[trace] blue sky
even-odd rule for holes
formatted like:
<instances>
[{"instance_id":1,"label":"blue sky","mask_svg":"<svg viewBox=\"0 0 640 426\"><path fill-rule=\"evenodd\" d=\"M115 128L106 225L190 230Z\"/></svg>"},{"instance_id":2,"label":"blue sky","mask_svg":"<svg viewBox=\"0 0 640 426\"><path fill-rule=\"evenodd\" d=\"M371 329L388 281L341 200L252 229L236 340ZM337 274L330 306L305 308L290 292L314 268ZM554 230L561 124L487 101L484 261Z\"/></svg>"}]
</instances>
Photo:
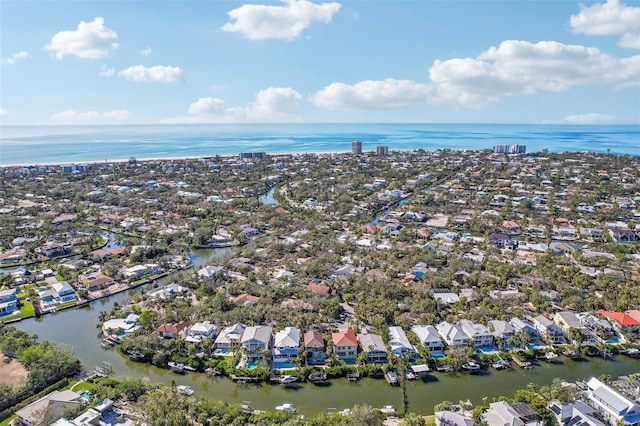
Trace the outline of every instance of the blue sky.
<instances>
[{"instance_id":1,"label":"blue sky","mask_svg":"<svg viewBox=\"0 0 640 426\"><path fill-rule=\"evenodd\" d=\"M640 123L640 4L637 0L597 2L551 1L418 1L394 1L372 0L326 2L301 0L269 1L22 1L2 0L0 7L0 119L3 124L242 123L247 122L329 122L626 123Z\"/></svg>"}]
</instances>

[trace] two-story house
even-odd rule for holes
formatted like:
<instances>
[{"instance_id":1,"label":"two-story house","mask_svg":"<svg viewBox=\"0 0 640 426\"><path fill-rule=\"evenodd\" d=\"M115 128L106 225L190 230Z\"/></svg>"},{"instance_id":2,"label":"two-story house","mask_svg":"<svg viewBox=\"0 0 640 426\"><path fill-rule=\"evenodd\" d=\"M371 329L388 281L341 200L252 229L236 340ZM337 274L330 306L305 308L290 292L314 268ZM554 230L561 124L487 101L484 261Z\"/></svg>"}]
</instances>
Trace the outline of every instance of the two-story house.
<instances>
[{"instance_id":1,"label":"two-story house","mask_svg":"<svg viewBox=\"0 0 640 426\"><path fill-rule=\"evenodd\" d=\"M273 346L273 362L280 363L290 363L299 355L300 333L296 327L289 326L279 331L275 334Z\"/></svg>"},{"instance_id":2,"label":"two-story house","mask_svg":"<svg viewBox=\"0 0 640 426\"><path fill-rule=\"evenodd\" d=\"M332 340L335 354L338 359L347 362L355 362L357 355L357 345L358 345L356 336L352 328L347 330L332 333Z\"/></svg>"},{"instance_id":3,"label":"two-story house","mask_svg":"<svg viewBox=\"0 0 640 426\"><path fill-rule=\"evenodd\" d=\"M458 325L473 343L472 344L474 348L491 347L494 343L494 338L492 334L487 327L481 324L475 323L469 320L459 320Z\"/></svg>"},{"instance_id":4,"label":"two-story house","mask_svg":"<svg viewBox=\"0 0 640 426\"><path fill-rule=\"evenodd\" d=\"M314 330L308 330L304 335L304 341L307 365L317 365L324 364L326 359L326 354L325 343L321 332Z\"/></svg>"},{"instance_id":5,"label":"two-story house","mask_svg":"<svg viewBox=\"0 0 640 426\"><path fill-rule=\"evenodd\" d=\"M444 321L436 325L438 333L448 346L457 350L464 350L464 348L468 347L469 342L469 338L458 325L449 323Z\"/></svg>"},{"instance_id":6,"label":"two-story house","mask_svg":"<svg viewBox=\"0 0 640 426\"><path fill-rule=\"evenodd\" d=\"M226 354L235 350L240 346L240 342L245 330L246 326L242 324L236 323L221 330L214 342L214 347L218 353Z\"/></svg>"},{"instance_id":7,"label":"two-story house","mask_svg":"<svg viewBox=\"0 0 640 426\"><path fill-rule=\"evenodd\" d=\"M367 354L367 361L374 364L379 363L387 363L387 350L381 335L368 333L366 334L358 334L357 339L363 352Z\"/></svg>"},{"instance_id":8,"label":"two-story house","mask_svg":"<svg viewBox=\"0 0 640 426\"><path fill-rule=\"evenodd\" d=\"M401 327L397 326L391 326L388 328L389 332L389 345L393 354L397 356L407 357L410 361L414 361L418 357L418 353L416 349L409 341L404 331Z\"/></svg>"},{"instance_id":9,"label":"two-story house","mask_svg":"<svg viewBox=\"0 0 640 426\"><path fill-rule=\"evenodd\" d=\"M4 290L0 291L0 316L10 315L19 310L18 308L17 289L13 288L13 289Z\"/></svg>"},{"instance_id":10,"label":"two-story house","mask_svg":"<svg viewBox=\"0 0 640 426\"><path fill-rule=\"evenodd\" d=\"M187 334L185 341L193 343L199 343L205 339L212 339L215 337L217 328L215 324L213 324L208 321L198 322L194 324L188 329Z\"/></svg>"},{"instance_id":11,"label":"two-story house","mask_svg":"<svg viewBox=\"0 0 640 426\"><path fill-rule=\"evenodd\" d=\"M241 347L245 350L245 354L249 360L262 360L264 355L263 352L271 349L271 345L273 340L272 331L272 327L265 325L259 325L257 326L250 326L245 329L240 342Z\"/></svg>"},{"instance_id":12,"label":"two-story house","mask_svg":"<svg viewBox=\"0 0 640 426\"><path fill-rule=\"evenodd\" d=\"M415 325L410 328L416 335L420 343L424 346L429 349L432 354L437 353L444 351L444 344L436 328L431 325Z\"/></svg>"}]
</instances>

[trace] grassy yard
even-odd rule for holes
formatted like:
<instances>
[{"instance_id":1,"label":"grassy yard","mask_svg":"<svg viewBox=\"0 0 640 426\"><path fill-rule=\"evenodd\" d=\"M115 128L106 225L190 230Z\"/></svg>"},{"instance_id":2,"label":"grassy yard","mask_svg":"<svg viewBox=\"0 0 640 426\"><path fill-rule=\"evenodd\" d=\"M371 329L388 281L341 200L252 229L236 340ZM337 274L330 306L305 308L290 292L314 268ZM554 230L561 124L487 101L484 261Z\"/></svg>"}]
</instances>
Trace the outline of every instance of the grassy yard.
<instances>
[{"instance_id":1,"label":"grassy yard","mask_svg":"<svg viewBox=\"0 0 640 426\"><path fill-rule=\"evenodd\" d=\"M0 426L5 426L9 425L9 423L13 420L17 418L17 417L15 414L13 415L1 422L0 421Z\"/></svg>"},{"instance_id":2,"label":"grassy yard","mask_svg":"<svg viewBox=\"0 0 640 426\"><path fill-rule=\"evenodd\" d=\"M8 316L2 317L2 321L9 321L19 319L29 318L35 316L34 309L30 301L23 300L21 301L22 305L20 311L14 314Z\"/></svg>"}]
</instances>

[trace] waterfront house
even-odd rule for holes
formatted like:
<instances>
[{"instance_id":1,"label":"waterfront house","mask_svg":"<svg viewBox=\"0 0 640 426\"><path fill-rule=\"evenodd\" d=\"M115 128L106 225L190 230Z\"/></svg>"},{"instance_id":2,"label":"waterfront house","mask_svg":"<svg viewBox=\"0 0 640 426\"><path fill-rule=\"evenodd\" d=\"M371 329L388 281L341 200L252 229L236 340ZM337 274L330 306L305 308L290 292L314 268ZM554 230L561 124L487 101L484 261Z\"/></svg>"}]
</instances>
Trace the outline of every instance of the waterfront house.
<instances>
[{"instance_id":1,"label":"waterfront house","mask_svg":"<svg viewBox=\"0 0 640 426\"><path fill-rule=\"evenodd\" d=\"M533 326L531 324L528 320L519 318L515 317L508 322L513 328L515 334L523 330L526 332L530 339L537 339L539 335L538 330Z\"/></svg>"},{"instance_id":2,"label":"waterfront house","mask_svg":"<svg viewBox=\"0 0 640 426\"><path fill-rule=\"evenodd\" d=\"M583 426L606 426L601 421L594 417L595 410L584 402L580 400L568 403L564 403L556 400L550 403L548 407L555 417L560 426L578 425Z\"/></svg>"},{"instance_id":3,"label":"waterfront house","mask_svg":"<svg viewBox=\"0 0 640 426\"><path fill-rule=\"evenodd\" d=\"M632 316L626 313L622 312L612 312L601 309L595 312L596 313L612 321L613 325L620 333L627 334L634 336L638 336L640 333L640 322Z\"/></svg>"},{"instance_id":4,"label":"waterfront house","mask_svg":"<svg viewBox=\"0 0 640 426\"><path fill-rule=\"evenodd\" d=\"M149 268L145 265L134 265L136 266L126 268L124 272L124 276L133 281L138 280L150 274L151 272Z\"/></svg>"},{"instance_id":5,"label":"waterfront house","mask_svg":"<svg viewBox=\"0 0 640 426\"><path fill-rule=\"evenodd\" d=\"M214 342L215 349L223 353L235 350L240 344L241 339L246 327L246 326L242 324L236 323L236 324L226 327L219 333Z\"/></svg>"},{"instance_id":6,"label":"waterfront house","mask_svg":"<svg viewBox=\"0 0 640 426\"><path fill-rule=\"evenodd\" d=\"M459 413L451 411L439 411L435 413L435 422L436 426L473 426L475 421L471 418Z\"/></svg>"},{"instance_id":7,"label":"waterfront house","mask_svg":"<svg viewBox=\"0 0 640 426\"><path fill-rule=\"evenodd\" d=\"M172 324L164 324L159 327L151 333L151 336L156 336L159 338L164 339L185 338L188 330L192 325L192 323L188 321L183 321L178 323Z\"/></svg>"},{"instance_id":8,"label":"waterfront house","mask_svg":"<svg viewBox=\"0 0 640 426\"><path fill-rule=\"evenodd\" d=\"M622 425L635 426L640 425L640 405L633 401L594 377L587 382L587 397L603 420L613 426Z\"/></svg>"},{"instance_id":9,"label":"waterfront house","mask_svg":"<svg viewBox=\"0 0 640 426\"><path fill-rule=\"evenodd\" d=\"M326 353L324 340L321 332L314 330L308 330L304 335L304 343L306 355L306 360L308 365L313 365L324 364L326 359Z\"/></svg>"},{"instance_id":10,"label":"waterfront house","mask_svg":"<svg viewBox=\"0 0 640 426\"><path fill-rule=\"evenodd\" d=\"M35 249L36 252L41 254L49 258L64 256L73 253L74 250L72 245L69 243L49 243Z\"/></svg>"},{"instance_id":11,"label":"waterfront house","mask_svg":"<svg viewBox=\"0 0 640 426\"><path fill-rule=\"evenodd\" d=\"M445 321L443 321L436 326L438 333L448 346L460 351L467 347L469 343L469 338L458 325L449 323Z\"/></svg>"},{"instance_id":12,"label":"waterfront house","mask_svg":"<svg viewBox=\"0 0 640 426\"><path fill-rule=\"evenodd\" d=\"M273 346L273 362L282 363L292 363L298 355L300 340L300 331L295 327L289 326L279 331L275 334Z\"/></svg>"},{"instance_id":13,"label":"waterfront house","mask_svg":"<svg viewBox=\"0 0 640 426\"><path fill-rule=\"evenodd\" d=\"M458 327L467 335L469 339L473 341L473 347L477 349L485 347L491 347L494 343L494 339L492 334L489 329L485 326L481 324L475 323L469 320L462 320L458 322Z\"/></svg>"},{"instance_id":14,"label":"waterfront house","mask_svg":"<svg viewBox=\"0 0 640 426\"><path fill-rule=\"evenodd\" d=\"M357 355L357 338L352 328L347 330L332 333L332 340L334 348L334 352L337 358L346 362L355 362Z\"/></svg>"},{"instance_id":15,"label":"waterfront house","mask_svg":"<svg viewBox=\"0 0 640 426\"><path fill-rule=\"evenodd\" d=\"M570 311L561 311L555 313L553 318L555 323L559 325L564 331L568 335L571 329L583 330L586 328L575 313Z\"/></svg>"},{"instance_id":16,"label":"waterfront house","mask_svg":"<svg viewBox=\"0 0 640 426\"><path fill-rule=\"evenodd\" d=\"M539 315L535 317L528 317L532 325L538 332L540 336L544 338L549 340L553 344L561 344L565 342L564 334L561 328L556 324L552 321L547 318L543 315Z\"/></svg>"},{"instance_id":17,"label":"waterfront house","mask_svg":"<svg viewBox=\"0 0 640 426\"><path fill-rule=\"evenodd\" d=\"M411 329L416 335L420 343L427 348L434 356L434 353L440 353L444 351L444 344L436 328L431 325L413 325Z\"/></svg>"},{"instance_id":18,"label":"waterfront house","mask_svg":"<svg viewBox=\"0 0 640 426\"><path fill-rule=\"evenodd\" d=\"M120 319L111 319L104 322L101 327L104 335L112 335L123 336L129 334L131 334L139 329L140 327L138 323L139 316L135 314L129 314L126 318Z\"/></svg>"},{"instance_id":19,"label":"waterfront house","mask_svg":"<svg viewBox=\"0 0 640 426\"><path fill-rule=\"evenodd\" d=\"M64 303L73 301L77 299L73 288L66 280L61 282L56 282L52 284L52 288L56 294L55 299L60 303Z\"/></svg>"},{"instance_id":20,"label":"waterfront house","mask_svg":"<svg viewBox=\"0 0 640 426\"><path fill-rule=\"evenodd\" d=\"M409 341L403 329L399 326L388 326L389 334L389 344L392 353L396 356L400 356L405 357L409 359L409 361L413 361L418 358L418 353L416 349Z\"/></svg>"},{"instance_id":21,"label":"waterfront house","mask_svg":"<svg viewBox=\"0 0 640 426\"><path fill-rule=\"evenodd\" d=\"M15 412L20 423L25 426L42 426L49 425L61 417L62 417L65 411L73 410L82 406L82 400L81 395L70 390L58 391L54 391L35 401L29 404Z\"/></svg>"},{"instance_id":22,"label":"waterfront house","mask_svg":"<svg viewBox=\"0 0 640 426\"><path fill-rule=\"evenodd\" d=\"M215 280L216 276L218 276L224 269L223 267L217 266L207 265L199 270L197 273L197 276L202 279L209 280Z\"/></svg>"},{"instance_id":23,"label":"waterfront house","mask_svg":"<svg viewBox=\"0 0 640 426\"><path fill-rule=\"evenodd\" d=\"M525 403L515 403L511 404L504 401L490 403L488 410L482 414L482 420L489 426L544 426L544 422L540 421L536 412L529 406Z\"/></svg>"},{"instance_id":24,"label":"waterfront house","mask_svg":"<svg viewBox=\"0 0 640 426\"><path fill-rule=\"evenodd\" d=\"M193 343L200 343L204 339L214 339L216 332L216 326L208 321L198 322L193 325L188 329L187 334L185 341Z\"/></svg>"},{"instance_id":25,"label":"waterfront house","mask_svg":"<svg viewBox=\"0 0 640 426\"><path fill-rule=\"evenodd\" d=\"M10 315L18 310L17 288L12 289L4 290L0 291L0 316Z\"/></svg>"},{"instance_id":26,"label":"waterfront house","mask_svg":"<svg viewBox=\"0 0 640 426\"><path fill-rule=\"evenodd\" d=\"M365 333L367 334L358 334L357 339L363 352L367 354L367 362L375 364L380 363L382 364L387 363L387 350L385 345L381 336L377 334Z\"/></svg>"},{"instance_id":27,"label":"waterfront house","mask_svg":"<svg viewBox=\"0 0 640 426\"><path fill-rule=\"evenodd\" d=\"M505 347L507 343L507 340L514 336L515 330L513 326L508 322L501 320L491 320L487 322L487 327L494 337L494 340L502 345L502 347Z\"/></svg>"},{"instance_id":28,"label":"waterfront house","mask_svg":"<svg viewBox=\"0 0 640 426\"><path fill-rule=\"evenodd\" d=\"M250 326L245 329L240 340L240 345L245 351L246 355L249 360L263 360L263 351L271 350L271 344L273 339L271 326L263 325L259 325L257 326Z\"/></svg>"}]
</instances>

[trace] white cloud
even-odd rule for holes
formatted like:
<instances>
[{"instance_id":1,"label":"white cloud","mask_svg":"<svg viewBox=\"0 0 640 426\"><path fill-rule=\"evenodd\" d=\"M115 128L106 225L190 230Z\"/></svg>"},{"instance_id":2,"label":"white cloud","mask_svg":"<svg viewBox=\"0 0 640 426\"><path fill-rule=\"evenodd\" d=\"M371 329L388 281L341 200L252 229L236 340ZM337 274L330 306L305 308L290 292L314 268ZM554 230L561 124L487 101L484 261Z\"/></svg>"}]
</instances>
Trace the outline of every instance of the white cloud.
<instances>
[{"instance_id":1,"label":"white cloud","mask_svg":"<svg viewBox=\"0 0 640 426\"><path fill-rule=\"evenodd\" d=\"M254 40L272 39L285 40L294 40L298 38L303 30L307 29L313 22L322 22L327 23L331 22L333 15L340 10L341 4L334 2L316 4L306 0L283 0L284 6L278 6L246 4L227 13L233 22L229 22L220 28L224 31L241 33L246 38Z\"/></svg>"},{"instance_id":2,"label":"white cloud","mask_svg":"<svg viewBox=\"0 0 640 426\"><path fill-rule=\"evenodd\" d=\"M366 80L353 85L349 85L337 82L333 83L311 96L310 101L317 106L332 110L366 110L398 108L413 105L427 103L433 90L429 85L417 83L407 80L386 79L381 81Z\"/></svg>"},{"instance_id":3,"label":"white cloud","mask_svg":"<svg viewBox=\"0 0 640 426\"><path fill-rule=\"evenodd\" d=\"M622 34L622 37L617 44L622 47L640 49L640 7L627 6L620 3L619 0L609 0L605 3L600 3L589 6L580 5L580 12L576 15L572 15L570 19L570 25L574 33L581 33L591 35L615 35Z\"/></svg>"},{"instance_id":4,"label":"white cloud","mask_svg":"<svg viewBox=\"0 0 640 426\"><path fill-rule=\"evenodd\" d=\"M175 83L183 81L183 72L180 67L164 66L158 66L146 67L142 65L138 65L136 66L132 66L119 72L117 76L126 78L127 80L139 82L141 81L146 82Z\"/></svg>"},{"instance_id":5,"label":"white cloud","mask_svg":"<svg viewBox=\"0 0 640 426\"><path fill-rule=\"evenodd\" d=\"M438 99L464 106L483 106L496 101L501 97L507 96L562 92L575 86L592 85L611 85L619 89L637 85L640 72L640 55L627 58L617 58L604 53L598 49L549 41L534 43L524 41L508 40L501 43L499 47L492 47L476 58L456 58L444 61L436 60L430 70L430 77Z\"/></svg>"},{"instance_id":6,"label":"white cloud","mask_svg":"<svg viewBox=\"0 0 640 426\"><path fill-rule=\"evenodd\" d=\"M98 74L98 76L105 77L111 77L115 74L115 70L114 68L110 68L106 65L102 65Z\"/></svg>"},{"instance_id":7,"label":"white cloud","mask_svg":"<svg viewBox=\"0 0 640 426\"><path fill-rule=\"evenodd\" d=\"M19 52L14 54L5 60L5 63L12 65L20 61L30 58L32 56L26 51L21 51Z\"/></svg>"},{"instance_id":8,"label":"white cloud","mask_svg":"<svg viewBox=\"0 0 640 426\"><path fill-rule=\"evenodd\" d=\"M167 123L237 123L260 122L285 122L298 121L297 115L300 101L302 97L299 93L291 88L275 88L271 87L256 93L255 100L245 107L227 107L223 99L208 97L199 99L191 104L188 111L189 116L163 120Z\"/></svg>"},{"instance_id":9,"label":"white cloud","mask_svg":"<svg viewBox=\"0 0 640 426\"><path fill-rule=\"evenodd\" d=\"M64 111L53 114L50 118L50 122L57 124L75 124L98 123L105 123L120 122L128 120L130 116L130 111L124 109L122 110L115 110L104 112L89 111L85 112L77 112L73 110Z\"/></svg>"},{"instance_id":10,"label":"white cloud","mask_svg":"<svg viewBox=\"0 0 640 426\"><path fill-rule=\"evenodd\" d=\"M605 114L597 113L587 113L585 114L580 114L570 115L566 117L562 120L563 123L572 124L602 124L611 123L617 121L613 116Z\"/></svg>"},{"instance_id":11,"label":"white cloud","mask_svg":"<svg viewBox=\"0 0 640 426\"><path fill-rule=\"evenodd\" d=\"M0 116L5 116L9 114L8 110L4 109L5 108L0 108Z\"/></svg>"},{"instance_id":12,"label":"white cloud","mask_svg":"<svg viewBox=\"0 0 640 426\"><path fill-rule=\"evenodd\" d=\"M114 49L118 48L119 44L112 41L119 37L116 32L104 26L104 19L101 17L96 17L92 22L88 22L81 21L76 31L69 30L60 32L53 36L49 44L44 47L45 50L55 52L56 59L62 59L66 54L88 59L96 59L108 56Z\"/></svg>"},{"instance_id":13,"label":"white cloud","mask_svg":"<svg viewBox=\"0 0 640 426\"><path fill-rule=\"evenodd\" d=\"M141 55L146 56L150 56L152 52L152 49L148 46L147 48L142 50L140 53Z\"/></svg>"}]
</instances>

